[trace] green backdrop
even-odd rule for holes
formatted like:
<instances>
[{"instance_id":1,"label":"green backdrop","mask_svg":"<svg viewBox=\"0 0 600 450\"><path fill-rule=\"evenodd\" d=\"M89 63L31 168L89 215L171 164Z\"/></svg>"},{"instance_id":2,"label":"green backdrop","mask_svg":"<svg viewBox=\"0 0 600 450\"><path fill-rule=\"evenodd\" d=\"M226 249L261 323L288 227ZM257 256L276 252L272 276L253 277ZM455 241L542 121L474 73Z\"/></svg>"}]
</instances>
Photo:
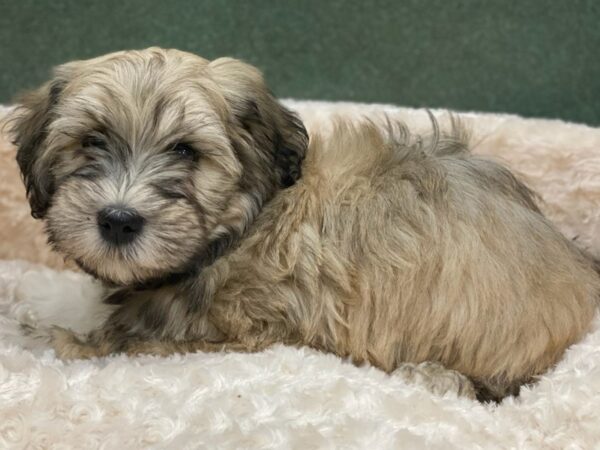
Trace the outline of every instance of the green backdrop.
<instances>
[{"instance_id":1,"label":"green backdrop","mask_svg":"<svg viewBox=\"0 0 600 450\"><path fill-rule=\"evenodd\" d=\"M0 0L0 102L8 102L18 92L36 85L46 79L52 66L68 60L90 57L122 48L140 48L152 45L190 50L208 58L227 55L243 58L261 68L276 94L282 97L380 102L407 105L518 113L527 116L553 117L600 125L600 0L538 0L470 1L464 0L344 1L334 0L282 1L170 0L166 1L86 0Z\"/></svg>"}]
</instances>

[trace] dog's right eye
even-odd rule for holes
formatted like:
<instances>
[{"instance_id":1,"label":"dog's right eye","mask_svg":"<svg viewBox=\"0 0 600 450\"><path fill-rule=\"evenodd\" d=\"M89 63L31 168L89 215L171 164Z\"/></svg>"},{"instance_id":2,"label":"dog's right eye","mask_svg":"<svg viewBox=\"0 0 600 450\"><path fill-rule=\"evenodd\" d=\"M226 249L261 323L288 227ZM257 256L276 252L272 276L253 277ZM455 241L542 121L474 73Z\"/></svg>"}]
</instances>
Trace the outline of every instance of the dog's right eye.
<instances>
[{"instance_id":1,"label":"dog's right eye","mask_svg":"<svg viewBox=\"0 0 600 450\"><path fill-rule=\"evenodd\" d=\"M102 150L106 150L106 142L102 139L98 137L94 136L87 136L82 139L81 145L85 148L94 147Z\"/></svg>"},{"instance_id":2,"label":"dog's right eye","mask_svg":"<svg viewBox=\"0 0 600 450\"><path fill-rule=\"evenodd\" d=\"M171 149L171 151L178 155L181 159L194 160L196 157L196 151L189 144L183 143L176 143Z\"/></svg>"}]
</instances>

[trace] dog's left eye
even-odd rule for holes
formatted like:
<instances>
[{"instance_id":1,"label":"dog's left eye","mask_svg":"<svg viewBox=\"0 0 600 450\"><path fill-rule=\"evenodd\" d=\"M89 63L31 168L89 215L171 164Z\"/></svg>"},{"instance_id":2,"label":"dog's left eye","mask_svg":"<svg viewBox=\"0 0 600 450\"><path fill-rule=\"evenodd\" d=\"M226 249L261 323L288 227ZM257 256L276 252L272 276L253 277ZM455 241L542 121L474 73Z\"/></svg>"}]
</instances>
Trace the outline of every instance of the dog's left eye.
<instances>
[{"instance_id":1,"label":"dog's left eye","mask_svg":"<svg viewBox=\"0 0 600 450\"><path fill-rule=\"evenodd\" d=\"M188 144L182 143L177 143L172 147L171 151L178 155L180 158L193 160L195 158L196 154L195 150Z\"/></svg>"}]
</instances>

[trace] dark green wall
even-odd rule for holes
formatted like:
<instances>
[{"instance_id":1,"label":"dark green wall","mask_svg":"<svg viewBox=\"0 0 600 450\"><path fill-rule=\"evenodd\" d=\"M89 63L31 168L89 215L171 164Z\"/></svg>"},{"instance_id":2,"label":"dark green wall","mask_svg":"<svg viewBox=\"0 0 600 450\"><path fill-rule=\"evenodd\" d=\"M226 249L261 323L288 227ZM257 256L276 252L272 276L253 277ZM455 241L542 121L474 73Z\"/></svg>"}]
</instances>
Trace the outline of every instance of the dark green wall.
<instances>
[{"instance_id":1,"label":"dark green wall","mask_svg":"<svg viewBox=\"0 0 600 450\"><path fill-rule=\"evenodd\" d=\"M529 116L555 117L598 125L600 120L600 0L547 1L543 0L469 1L465 0L345 1L277 1L173 0L167 1L85 0L0 0L0 102L6 102L18 92L36 85L47 77L51 66L72 59L90 57L118 49L156 45L192 51L209 58L226 55L240 57L260 67L276 93L282 97L365 101L472 110L513 112Z\"/></svg>"}]
</instances>

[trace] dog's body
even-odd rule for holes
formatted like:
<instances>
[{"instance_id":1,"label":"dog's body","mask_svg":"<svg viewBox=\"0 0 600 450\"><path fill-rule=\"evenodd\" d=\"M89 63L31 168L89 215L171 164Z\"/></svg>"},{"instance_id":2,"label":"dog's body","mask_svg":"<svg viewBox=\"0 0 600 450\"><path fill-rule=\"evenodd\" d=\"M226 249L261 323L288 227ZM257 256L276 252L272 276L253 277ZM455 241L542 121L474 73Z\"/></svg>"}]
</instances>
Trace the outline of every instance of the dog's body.
<instances>
[{"instance_id":1,"label":"dog's body","mask_svg":"<svg viewBox=\"0 0 600 450\"><path fill-rule=\"evenodd\" d=\"M15 123L19 157L35 215L46 218L51 242L87 270L112 285L107 301L120 305L102 328L82 341L66 331L55 332L55 347L63 357L88 357L118 352L167 354L180 351L221 350L257 351L276 342L310 346L392 371L407 362L435 361L466 375L493 397L501 397L549 368L589 327L600 291L600 281L591 260L553 228L538 210L531 192L502 167L469 154L456 126L451 135L434 134L431 142L413 141L400 125L386 134L369 123L354 127L340 122L327 141L312 135L309 149L301 123L269 95L255 69L231 59L208 62L188 54L156 49L123 53L62 67L55 81L28 99ZM124 205L133 209L118 214L139 214L144 221L125 244L107 233L103 216Z\"/></svg>"}]
</instances>

